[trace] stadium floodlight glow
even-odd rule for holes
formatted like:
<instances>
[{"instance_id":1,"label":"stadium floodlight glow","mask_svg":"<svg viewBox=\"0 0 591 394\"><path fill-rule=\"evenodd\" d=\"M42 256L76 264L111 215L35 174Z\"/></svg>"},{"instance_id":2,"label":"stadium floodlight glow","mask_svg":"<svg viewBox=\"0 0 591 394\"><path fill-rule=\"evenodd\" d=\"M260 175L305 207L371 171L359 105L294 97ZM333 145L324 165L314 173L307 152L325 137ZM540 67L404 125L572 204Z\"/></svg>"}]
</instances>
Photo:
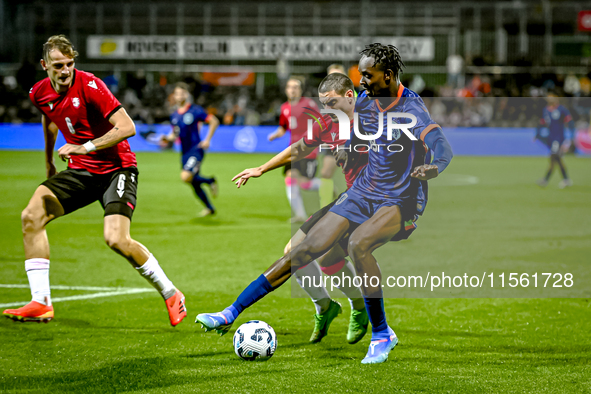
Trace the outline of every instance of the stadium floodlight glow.
<instances>
[{"instance_id":1,"label":"stadium floodlight glow","mask_svg":"<svg viewBox=\"0 0 591 394\"><path fill-rule=\"evenodd\" d=\"M416 116L410 113L396 112L387 112L387 140L397 140L401 135L400 131L406 135L410 140L415 141L419 140L409 130L417 124L417 120ZM349 140L351 136L348 117L343 111L336 109L320 109L321 114L330 114L337 117L339 125L339 139L344 140ZM362 134L359 130L359 114L354 112L354 121L353 130L358 139L368 141L374 141L381 137L383 133L383 112L379 112L379 116L377 125L379 130L374 134ZM313 119L308 119L307 126L307 138L313 139ZM403 118L410 119L411 123L396 123L395 118ZM364 121L364 125L372 124Z\"/></svg>"}]
</instances>

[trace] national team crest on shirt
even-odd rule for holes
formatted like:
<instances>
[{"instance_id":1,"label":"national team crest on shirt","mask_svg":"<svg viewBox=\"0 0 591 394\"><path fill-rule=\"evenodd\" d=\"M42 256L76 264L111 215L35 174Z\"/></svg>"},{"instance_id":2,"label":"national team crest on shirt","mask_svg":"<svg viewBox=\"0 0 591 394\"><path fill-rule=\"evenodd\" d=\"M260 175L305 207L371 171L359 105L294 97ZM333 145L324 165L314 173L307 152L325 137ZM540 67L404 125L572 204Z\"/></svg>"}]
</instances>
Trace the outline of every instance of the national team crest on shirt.
<instances>
[{"instance_id":1,"label":"national team crest on shirt","mask_svg":"<svg viewBox=\"0 0 591 394\"><path fill-rule=\"evenodd\" d=\"M187 125L189 125L193 123L194 119L194 117L192 113L188 112L183 115L183 122Z\"/></svg>"},{"instance_id":2,"label":"national team crest on shirt","mask_svg":"<svg viewBox=\"0 0 591 394\"><path fill-rule=\"evenodd\" d=\"M74 97L73 99L72 97L72 103L75 108L78 108L80 105L80 99L78 97Z\"/></svg>"}]
</instances>

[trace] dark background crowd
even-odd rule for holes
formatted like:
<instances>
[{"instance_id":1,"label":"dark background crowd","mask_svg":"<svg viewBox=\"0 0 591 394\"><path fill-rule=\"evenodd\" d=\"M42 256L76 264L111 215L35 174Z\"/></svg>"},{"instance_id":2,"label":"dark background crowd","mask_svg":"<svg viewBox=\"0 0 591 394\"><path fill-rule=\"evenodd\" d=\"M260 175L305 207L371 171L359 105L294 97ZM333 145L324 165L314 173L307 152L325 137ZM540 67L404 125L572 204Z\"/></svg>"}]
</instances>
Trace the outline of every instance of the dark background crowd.
<instances>
[{"instance_id":1,"label":"dark background crowd","mask_svg":"<svg viewBox=\"0 0 591 394\"><path fill-rule=\"evenodd\" d=\"M535 127L538 123L543 108L546 104L544 98L550 90L563 98L563 103L571 112L578 128L588 128L591 114L591 73L584 75L547 73L543 74L449 74L443 77L448 81L444 84L428 84L420 74L410 74L411 69L401 77L403 84L421 95L424 99L434 120L447 127ZM267 74L267 83L262 92L254 86L213 86L202 78L202 74L150 73L140 69L133 73L97 73L122 103L135 122L146 124L166 124L173 109L171 95L175 82L185 81L190 87L194 102L204 107L227 125L277 125L280 106L286 100L283 90L283 81L278 80L275 75ZM28 89L45 75L36 65L27 62L12 76L2 77L0 85L0 123L40 122L40 114L28 99ZM316 97L315 88L324 75L320 74L305 75L304 97Z\"/></svg>"}]
</instances>

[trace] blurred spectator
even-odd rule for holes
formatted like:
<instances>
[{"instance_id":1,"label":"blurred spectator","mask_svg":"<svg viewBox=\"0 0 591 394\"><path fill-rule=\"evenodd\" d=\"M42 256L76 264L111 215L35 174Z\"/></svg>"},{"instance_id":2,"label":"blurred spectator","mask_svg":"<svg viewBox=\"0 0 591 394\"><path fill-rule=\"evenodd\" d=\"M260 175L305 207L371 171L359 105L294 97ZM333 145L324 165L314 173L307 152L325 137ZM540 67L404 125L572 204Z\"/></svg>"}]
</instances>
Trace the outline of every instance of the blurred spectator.
<instances>
[{"instance_id":1,"label":"blurred spectator","mask_svg":"<svg viewBox=\"0 0 591 394\"><path fill-rule=\"evenodd\" d=\"M589 75L578 78L573 73L563 76L552 73L534 74L525 79L519 74L477 74L465 75L460 70L460 75L449 80L456 85L429 85L432 76L415 74L409 79L404 81L411 89L422 94L434 120L444 127L535 127L544 104L540 104L540 98L545 96L549 87L558 87L562 93L576 98L564 102L572 114L578 128L588 128L591 115L591 82ZM257 97L254 86L213 86L204 81L200 73L178 75L171 73L149 73L139 70L119 78L114 71L104 75L97 73L117 96L135 122L147 124L169 123L169 115L174 108L168 98L176 81L184 81L189 85L193 101L198 103L229 125L277 125L279 109L285 98L279 83L269 84L274 78L267 76L263 97ZM28 90L22 88L31 78L27 73L31 65L23 64L16 76L7 75L0 79L0 122L40 122L40 115L28 100ZM313 75L303 76L313 81L306 86L306 96L316 96L316 82Z\"/></svg>"},{"instance_id":2,"label":"blurred spectator","mask_svg":"<svg viewBox=\"0 0 591 394\"><path fill-rule=\"evenodd\" d=\"M463 76L464 60L460 55L455 54L447 57L446 63L447 71L448 75L447 84L452 87L456 88L464 84Z\"/></svg>"},{"instance_id":3,"label":"blurred spectator","mask_svg":"<svg viewBox=\"0 0 591 394\"><path fill-rule=\"evenodd\" d=\"M579 96L581 91L581 87L580 83L578 79L573 73L569 73L564 82L564 90L565 94L569 96L577 97Z\"/></svg>"},{"instance_id":4,"label":"blurred spectator","mask_svg":"<svg viewBox=\"0 0 591 394\"><path fill-rule=\"evenodd\" d=\"M136 95L139 99L143 99L143 89L148 85L147 80L145 75L145 71L142 69L138 69L134 75L132 74L127 77L127 86L134 91L135 91Z\"/></svg>"},{"instance_id":5,"label":"blurred spectator","mask_svg":"<svg viewBox=\"0 0 591 394\"><path fill-rule=\"evenodd\" d=\"M35 65L26 60L19 69L16 74L16 80L19 87L24 91L28 92L31 87L36 83L36 70Z\"/></svg>"}]
</instances>

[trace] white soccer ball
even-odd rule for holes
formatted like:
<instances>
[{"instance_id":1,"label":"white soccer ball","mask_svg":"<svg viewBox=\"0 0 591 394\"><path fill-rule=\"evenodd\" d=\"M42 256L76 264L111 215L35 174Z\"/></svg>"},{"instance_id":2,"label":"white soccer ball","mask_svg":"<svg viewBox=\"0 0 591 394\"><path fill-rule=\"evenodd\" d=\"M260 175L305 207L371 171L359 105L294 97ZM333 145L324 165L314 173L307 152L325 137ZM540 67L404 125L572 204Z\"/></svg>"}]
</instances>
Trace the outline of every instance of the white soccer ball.
<instances>
[{"instance_id":1,"label":"white soccer ball","mask_svg":"<svg viewBox=\"0 0 591 394\"><path fill-rule=\"evenodd\" d=\"M268 360L274 353L277 346L277 337L272 327L266 323L262 321L253 320L241 325L235 333L233 339L234 348L236 355L245 360L251 361L256 360Z\"/></svg>"}]
</instances>

